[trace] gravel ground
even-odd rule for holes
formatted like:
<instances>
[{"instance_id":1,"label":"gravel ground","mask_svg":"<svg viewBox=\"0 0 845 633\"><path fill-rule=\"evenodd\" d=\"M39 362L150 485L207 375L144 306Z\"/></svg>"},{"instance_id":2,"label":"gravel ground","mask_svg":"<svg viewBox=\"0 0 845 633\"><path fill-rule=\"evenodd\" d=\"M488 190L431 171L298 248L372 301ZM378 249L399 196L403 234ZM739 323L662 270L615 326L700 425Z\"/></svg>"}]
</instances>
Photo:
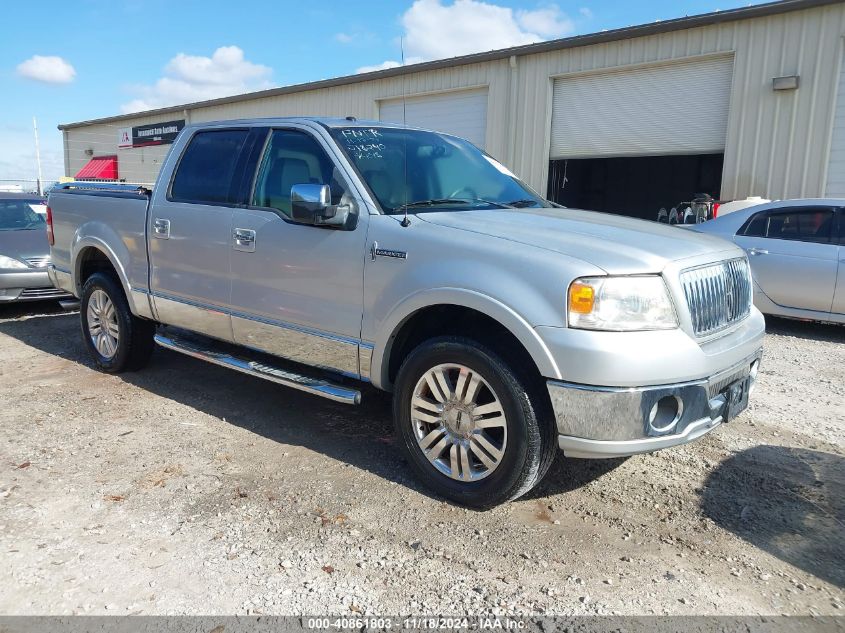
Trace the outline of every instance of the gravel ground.
<instances>
[{"instance_id":1,"label":"gravel ground","mask_svg":"<svg viewBox=\"0 0 845 633\"><path fill-rule=\"evenodd\" d=\"M747 413L692 445L632 459L592 462L558 459L545 483L528 497L488 512L466 511L433 498L411 478L393 443L388 398L367 391L362 407L348 408L160 349L147 369L114 377L95 371L81 344L76 316L48 306L0 307L0 553L0 614L509 614L842 614L845 607L845 327L770 320L760 381Z\"/></svg>"}]
</instances>

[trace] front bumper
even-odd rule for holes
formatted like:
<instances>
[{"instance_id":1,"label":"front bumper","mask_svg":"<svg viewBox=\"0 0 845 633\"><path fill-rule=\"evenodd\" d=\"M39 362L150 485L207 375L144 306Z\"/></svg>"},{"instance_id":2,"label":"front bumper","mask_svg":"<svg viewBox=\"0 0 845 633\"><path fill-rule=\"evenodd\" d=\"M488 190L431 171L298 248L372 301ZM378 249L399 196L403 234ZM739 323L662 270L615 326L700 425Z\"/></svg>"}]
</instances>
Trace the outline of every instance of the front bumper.
<instances>
[{"instance_id":1,"label":"front bumper","mask_svg":"<svg viewBox=\"0 0 845 633\"><path fill-rule=\"evenodd\" d=\"M0 272L0 303L53 299L60 300L73 298L70 294L53 286L46 269L21 270L5 271Z\"/></svg>"},{"instance_id":2,"label":"front bumper","mask_svg":"<svg viewBox=\"0 0 845 633\"><path fill-rule=\"evenodd\" d=\"M643 387L602 387L574 384L551 380L547 384L557 423L559 446L567 457L586 458L609 458L626 456L658 450L691 442L723 423L727 400L725 390L735 382L751 376L751 387L756 378L763 350L759 349L740 362L705 379L675 384Z\"/></svg>"}]
</instances>

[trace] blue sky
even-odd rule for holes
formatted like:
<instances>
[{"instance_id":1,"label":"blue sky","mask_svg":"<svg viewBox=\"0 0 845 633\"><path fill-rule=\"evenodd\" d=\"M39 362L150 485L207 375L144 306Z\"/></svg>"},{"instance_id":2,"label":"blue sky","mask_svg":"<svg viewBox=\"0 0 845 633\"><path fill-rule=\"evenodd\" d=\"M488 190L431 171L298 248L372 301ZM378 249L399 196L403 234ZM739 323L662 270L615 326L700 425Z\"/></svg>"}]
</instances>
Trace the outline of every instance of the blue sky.
<instances>
[{"instance_id":1,"label":"blue sky","mask_svg":"<svg viewBox=\"0 0 845 633\"><path fill-rule=\"evenodd\" d=\"M355 2L336 0L241 0L76 0L72 3L57 0L11 1L4 5L5 25L0 47L0 94L5 95L0 112L0 179L36 177L31 117L38 119L45 179L62 176L60 124L275 86L286 85L351 74L369 68L388 67L399 63L399 37L404 38L407 62L413 62L644 23L748 5L734 0L551 0L370 0Z\"/></svg>"}]
</instances>

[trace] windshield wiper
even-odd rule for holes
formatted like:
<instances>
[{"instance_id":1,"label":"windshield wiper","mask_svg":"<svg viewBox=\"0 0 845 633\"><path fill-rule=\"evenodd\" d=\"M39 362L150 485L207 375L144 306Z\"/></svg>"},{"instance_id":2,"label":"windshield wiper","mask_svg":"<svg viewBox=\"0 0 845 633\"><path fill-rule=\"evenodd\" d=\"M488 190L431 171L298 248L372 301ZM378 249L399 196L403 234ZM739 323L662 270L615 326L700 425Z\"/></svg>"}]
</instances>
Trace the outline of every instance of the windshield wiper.
<instances>
[{"instance_id":1,"label":"windshield wiper","mask_svg":"<svg viewBox=\"0 0 845 633\"><path fill-rule=\"evenodd\" d=\"M430 207L452 204L465 204L480 203L490 205L499 208L505 208L510 205L478 198L443 198L441 199L430 199L411 202L400 205L393 210L396 211L401 211L409 208Z\"/></svg>"},{"instance_id":2,"label":"windshield wiper","mask_svg":"<svg viewBox=\"0 0 845 633\"><path fill-rule=\"evenodd\" d=\"M402 204L395 208L396 211L403 210L407 208L423 207L444 205L447 204L454 204L456 203L463 204L467 201L451 198L446 198L442 199L432 199L415 201Z\"/></svg>"},{"instance_id":3,"label":"windshield wiper","mask_svg":"<svg viewBox=\"0 0 845 633\"><path fill-rule=\"evenodd\" d=\"M505 204L513 208L522 208L532 206L539 205L538 201L534 199L521 199L519 200L511 201Z\"/></svg>"}]
</instances>

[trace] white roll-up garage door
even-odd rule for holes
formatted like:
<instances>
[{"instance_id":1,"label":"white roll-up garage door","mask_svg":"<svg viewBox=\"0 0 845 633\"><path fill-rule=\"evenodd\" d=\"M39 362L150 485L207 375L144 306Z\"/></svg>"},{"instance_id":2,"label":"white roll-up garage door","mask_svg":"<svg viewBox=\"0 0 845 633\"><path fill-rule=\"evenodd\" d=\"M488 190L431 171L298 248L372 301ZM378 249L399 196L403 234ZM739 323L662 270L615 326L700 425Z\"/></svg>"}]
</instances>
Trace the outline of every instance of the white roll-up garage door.
<instances>
[{"instance_id":1,"label":"white roll-up garage door","mask_svg":"<svg viewBox=\"0 0 845 633\"><path fill-rule=\"evenodd\" d=\"M459 136L465 138L481 148L485 147L488 89L453 91L416 97L407 97L405 104L405 117L407 125L435 130ZM380 102L379 116L382 121L397 123L403 123L403 99L392 99Z\"/></svg>"},{"instance_id":2,"label":"white roll-up garage door","mask_svg":"<svg viewBox=\"0 0 845 633\"><path fill-rule=\"evenodd\" d=\"M828 167L826 196L840 198L845 197L845 57L842 61L836 100L836 107L834 115L833 134Z\"/></svg>"},{"instance_id":3,"label":"white roll-up garage door","mask_svg":"<svg viewBox=\"0 0 845 633\"><path fill-rule=\"evenodd\" d=\"M731 89L733 60L729 56L710 59L677 63L559 79L555 79L550 152L552 159L716 153L724 151Z\"/></svg>"}]
</instances>

